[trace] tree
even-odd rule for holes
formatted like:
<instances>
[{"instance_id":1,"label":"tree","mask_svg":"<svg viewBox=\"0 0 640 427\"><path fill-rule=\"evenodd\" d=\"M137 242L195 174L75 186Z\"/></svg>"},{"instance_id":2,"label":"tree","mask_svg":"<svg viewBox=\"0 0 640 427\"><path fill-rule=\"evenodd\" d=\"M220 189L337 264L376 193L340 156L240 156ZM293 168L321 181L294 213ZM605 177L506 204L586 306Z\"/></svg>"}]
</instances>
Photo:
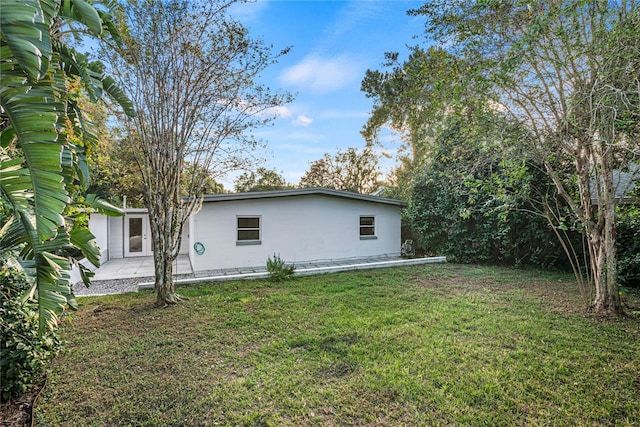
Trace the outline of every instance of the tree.
<instances>
[{"instance_id":1,"label":"tree","mask_svg":"<svg viewBox=\"0 0 640 427\"><path fill-rule=\"evenodd\" d=\"M545 250L549 258L540 255L537 248L554 245L540 245L540 241L555 232L577 276L581 290L586 290L580 273L581 252L575 248L575 235L564 222L560 225L557 220L566 216L566 206L548 186L549 181L540 176L520 142L528 137L527 132L495 108L486 92L487 83L470 70L476 64L441 48L431 47L425 50L415 46L408 59L400 64L396 53L386 53L388 71L367 71L361 87L374 102L373 111L361 134L372 143L376 142L380 129L387 127L403 134L407 144L398 155L399 164L388 179L387 195L409 201L411 207L403 213L403 223L419 234L418 239L426 251L446 254L459 260L547 264L557 256L557 252ZM517 224L528 226L515 236L504 232ZM509 239L520 239L519 250L509 243ZM449 139L459 146L455 149L446 148ZM522 175L524 171L538 179L526 180ZM464 239L484 242L471 244ZM468 150L472 158L460 151ZM544 222L551 222L551 230ZM535 214L527 221L522 219Z\"/></svg>"},{"instance_id":2,"label":"tree","mask_svg":"<svg viewBox=\"0 0 640 427\"><path fill-rule=\"evenodd\" d=\"M128 140L124 137L120 137L112 133L110 138L102 139L98 145L91 152L89 156L89 165L92 172L88 192L93 193L118 206L124 205L126 196L126 207L143 208L145 204L144 196L145 192L143 180L137 163ZM184 174L186 179L181 181L180 196L185 197L189 196L187 185L190 181L190 175L194 173L202 174L200 178L204 183L203 190L204 194L213 194L225 192L223 185L217 182L205 171L186 162Z\"/></svg>"},{"instance_id":3,"label":"tree","mask_svg":"<svg viewBox=\"0 0 640 427\"><path fill-rule=\"evenodd\" d=\"M530 215L533 192L549 192L553 184L535 165L501 149L512 138L518 140L518 128L511 128L506 120L498 114L487 113L484 121L470 122L454 115L445 122L432 144L429 157L417 175L411 193L407 215L412 229L419 234L419 244L425 252L444 255L458 262L561 267L566 265L563 249L543 217Z\"/></svg>"},{"instance_id":4,"label":"tree","mask_svg":"<svg viewBox=\"0 0 640 427\"><path fill-rule=\"evenodd\" d=\"M129 143L126 138L111 132L111 137L103 139L89 155L89 163L92 173L89 191L98 195L114 204L121 206L126 196L126 206L140 208L144 207L144 187L142 178Z\"/></svg>"},{"instance_id":5,"label":"tree","mask_svg":"<svg viewBox=\"0 0 640 427\"><path fill-rule=\"evenodd\" d=\"M155 269L155 286L158 305L176 304L180 298L175 291L172 275L172 265L179 252L183 227L189 216L199 209L210 178L215 178L229 171L248 167L251 162L249 153L259 143L250 133L251 129L269 123L275 116L275 108L291 100L288 94L274 94L256 82L261 72L287 51L272 53L271 47L250 38L247 29L227 15L227 10L236 0L205 2L148 0L127 6L124 19L128 27L121 56L109 57L112 71L135 106L138 114L135 119L125 122L129 142L143 179L146 205L149 211ZM189 197L181 197L185 190Z\"/></svg>"},{"instance_id":6,"label":"tree","mask_svg":"<svg viewBox=\"0 0 640 427\"><path fill-rule=\"evenodd\" d=\"M267 169L268 168L260 167L255 172L251 171L245 172L236 179L234 183L234 188L236 192L253 192L258 191L281 190L292 188L292 185L286 182L285 178L276 171Z\"/></svg>"},{"instance_id":7,"label":"tree","mask_svg":"<svg viewBox=\"0 0 640 427\"><path fill-rule=\"evenodd\" d=\"M327 153L320 159L311 163L310 168L302 177L300 181L300 187L323 187L367 194L376 190L380 185L379 178L381 174L378 167L378 159L372 147L368 146L361 150L349 148L344 152L339 150L333 157Z\"/></svg>"},{"instance_id":8,"label":"tree","mask_svg":"<svg viewBox=\"0 0 640 427\"><path fill-rule=\"evenodd\" d=\"M117 43L119 35L114 29L111 12L107 5L97 6L71 0L53 1L41 0L19 1L3 0L0 6L0 195L2 217L0 217L0 262L2 266L19 265L29 273L33 286L27 296L38 299L39 330L54 327L66 305L75 306L71 290L70 273L74 253L80 252L95 265L99 264L97 248L80 211L74 204L80 202L89 178L85 152L95 141L92 124L87 119L77 99L81 92L93 102L99 102L106 94L119 102L127 114L134 114L131 105L105 73L100 62L91 62L67 43L67 30L73 26L73 31ZM110 210L109 205L101 205L95 197L87 196L83 202Z\"/></svg>"},{"instance_id":9,"label":"tree","mask_svg":"<svg viewBox=\"0 0 640 427\"><path fill-rule=\"evenodd\" d=\"M504 112L528 129L528 136L523 138L528 154L542 166L584 233L588 242L589 269L596 290L592 306L595 311L618 314L622 311L616 276L616 194L613 176L615 170L628 170L631 163L637 161L640 101L639 7L637 1L624 1L613 4L605 0L575 1L564 2L432 1L411 13L426 16L426 31L438 40L447 41L447 50L471 64L465 71L469 81L482 86L493 108Z\"/></svg>"},{"instance_id":10,"label":"tree","mask_svg":"<svg viewBox=\"0 0 640 427\"><path fill-rule=\"evenodd\" d=\"M190 197L188 183L196 181L202 182L202 194L218 194L225 193L224 185L215 180L210 172L199 165L191 165L190 162L185 162L184 169L184 178L181 182L180 196L185 197ZM191 176L195 174L195 177Z\"/></svg>"},{"instance_id":11,"label":"tree","mask_svg":"<svg viewBox=\"0 0 640 427\"><path fill-rule=\"evenodd\" d=\"M415 177L421 173L431 155L430 151L439 134L446 126L447 117L455 115L463 115L471 122L477 111L482 112L482 93L476 94L472 89L472 83L465 71L468 66L465 60L454 55L439 47L431 47L424 49L418 45L410 48L411 53L403 63L399 62L399 54L395 52L385 52L385 71L367 70L360 87L367 97L373 100L372 112L361 132L368 144L380 144L379 134L382 129L391 129L401 135L403 142L397 154L398 165L388 178L388 191L391 196L409 200Z\"/></svg>"},{"instance_id":12,"label":"tree","mask_svg":"<svg viewBox=\"0 0 640 427\"><path fill-rule=\"evenodd\" d=\"M418 46L412 48L408 59L401 64L398 59L400 54L393 52L385 53L386 62L382 65L389 71L367 70L360 89L369 97L374 100L373 110L361 132L368 144L377 143L379 130L387 126L403 135L406 143L400 152L407 152L407 158L410 163L419 163L424 157L439 127L443 116L442 112L459 104L454 103L459 91L460 79L464 76L461 71L464 67L462 61L438 47L430 47L425 50Z\"/></svg>"}]
</instances>

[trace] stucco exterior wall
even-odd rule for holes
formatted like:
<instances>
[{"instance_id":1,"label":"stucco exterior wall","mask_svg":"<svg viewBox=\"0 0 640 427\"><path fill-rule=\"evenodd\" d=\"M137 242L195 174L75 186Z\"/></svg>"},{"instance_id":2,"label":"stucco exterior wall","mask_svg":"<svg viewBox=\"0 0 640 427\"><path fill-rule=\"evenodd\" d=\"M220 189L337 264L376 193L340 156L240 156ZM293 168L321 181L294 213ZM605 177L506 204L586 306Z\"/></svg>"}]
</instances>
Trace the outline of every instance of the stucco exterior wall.
<instances>
[{"instance_id":1,"label":"stucco exterior wall","mask_svg":"<svg viewBox=\"0 0 640 427\"><path fill-rule=\"evenodd\" d=\"M109 223L110 227L109 234L109 259L119 258L123 258L124 255L123 250L123 232L124 234L123 225L123 217L109 217Z\"/></svg>"},{"instance_id":2,"label":"stucco exterior wall","mask_svg":"<svg viewBox=\"0 0 640 427\"><path fill-rule=\"evenodd\" d=\"M145 234L150 239L151 234L145 209L130 209L125 216L115 217L109 217L103 214L93 213L90 215L89 228L96 237L96 242L101 250L101 262L105 262L110 259L121 258L125 257L124 245L125 229L124 222L131 214L145 217ZM188 222L184 227L179 254L188 254L190 245L189 234L190 226ZM148 256L152 255L151 251Z\"/></svg>"},{"instance_id":3,"label":"stucco exterior wall","mask_svg":"<svg viewBox=\"0 0 640 427\"><path fill-rule=\"evenodd\" d=\"M182 232L181 245L180 244L179 254L183 255L189 253L189 247L191 246L189 243L189 222L187 221L188 222L184 224Z\"/></svg>"},{"instance_id":4,"label":"stucco exterior wall","mask_svg":"<svg viewBox=\"0 0 640 427\"><path fill-rule=\"evenodd\" d=\"M100 249L100 263L106 262L109 258L109 218L104 215L90 215L89 222L89 228L95 237L95 241Z\"/></svg>"},{"instance_id":5,"label":"stucco exterior wall","mask_svg":"<svg viewBox=\"0 0 640 427\"><path fill-rule=\"evenodd\" d=\"M221 201L204 203L200 212L193 217L190 229L190 246L189 251L194 272L225 268L264 266L268 257L275 253L280 255L285 261L295 263L319 260L353 258L383 255L399 255L401 243L400 206L322 195L303 195L268 199ZM261 235L260 244L237 244L237 216L257 216L261 218ZM375 216L375 239L360 239L360 216ZM193 245L196 241L204 245L205 252L200 255L194 252Z\"/></svg>"}]
</instances>

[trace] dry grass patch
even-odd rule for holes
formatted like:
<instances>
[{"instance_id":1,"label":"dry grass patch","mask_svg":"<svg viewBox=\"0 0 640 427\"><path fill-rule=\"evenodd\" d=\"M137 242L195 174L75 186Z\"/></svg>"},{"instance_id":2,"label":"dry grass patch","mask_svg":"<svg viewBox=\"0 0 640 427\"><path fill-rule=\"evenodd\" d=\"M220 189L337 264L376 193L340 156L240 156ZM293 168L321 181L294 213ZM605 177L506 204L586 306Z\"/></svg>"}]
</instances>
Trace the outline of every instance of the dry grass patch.
<instances>
[{"instance_id":1,"label":"dry grass patch","mask_svg":"<svg viewBox=\"0 0 640 427\"><path fill-rule=\"evenodd\" d=\"M584 313L589 301L584 298L576 284L563 274L556 275L547 273L543 279L532 277L536 272L525 272L522 279L513 276L514 270L510 269L489 268L466 266L459 266L439 275L415 278L411 282L430 289L442 296L485 292L493 294L504 294L525 293L530 298L535 298L548 305L556 311L566 313ZM476 274L469 276L469 272L474 269L485 271L492 270L499 274L497 278L494 274L486 276ZM500 271L504 272L504 277L500 277ZM638 298L634 295L634 300Z\"/></svg>"}]
</instances>

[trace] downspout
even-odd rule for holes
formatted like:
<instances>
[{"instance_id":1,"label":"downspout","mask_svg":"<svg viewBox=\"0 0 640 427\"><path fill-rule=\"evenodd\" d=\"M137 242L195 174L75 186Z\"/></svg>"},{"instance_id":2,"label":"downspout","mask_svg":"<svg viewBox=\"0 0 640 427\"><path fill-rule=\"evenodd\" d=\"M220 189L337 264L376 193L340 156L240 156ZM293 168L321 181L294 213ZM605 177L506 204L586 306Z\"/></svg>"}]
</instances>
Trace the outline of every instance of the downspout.
<instances>
[{"instance_id":1,"label":"downspout","mask_svg":"<svg viewBox=\"0 0 640 427\"><path fill-rule=\"evenodd\" d=\"M123 260L126 256L126 252L125 250L126 248L125 237L126 231L125 233L126 221L126 206L127 196L123 194L123 210L124 214L122 218L122 228L121 226L122 240L121 238L122 244L121 248L122 250L122 256Z\"/></svg>"}]
</instances>

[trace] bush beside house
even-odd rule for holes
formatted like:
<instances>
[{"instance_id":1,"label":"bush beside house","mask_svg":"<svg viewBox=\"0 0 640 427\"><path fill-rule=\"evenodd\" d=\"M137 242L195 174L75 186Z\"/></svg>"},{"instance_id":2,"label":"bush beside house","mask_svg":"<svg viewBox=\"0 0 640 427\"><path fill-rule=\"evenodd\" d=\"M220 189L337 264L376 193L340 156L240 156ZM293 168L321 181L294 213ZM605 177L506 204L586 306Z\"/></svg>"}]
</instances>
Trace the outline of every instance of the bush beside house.
<instances>
[{"instance_id":1,"label":"bush beside house","mask_svg":"<svg viewBox=\"0 0 640 427\"><path fill-rule=\"evenodd\" d=\"M6 266L0 267L0 317L1 321L0 336L0 369L2 381L0 381L1 403L28 392L35 386L44 381L45 374L53 359L61 346L61 342L57 330L44 329L38 334L37 303L29 299L25 301L23 296L30 286L23 272L15 268Z\"/></svg>"}]
</instances>

